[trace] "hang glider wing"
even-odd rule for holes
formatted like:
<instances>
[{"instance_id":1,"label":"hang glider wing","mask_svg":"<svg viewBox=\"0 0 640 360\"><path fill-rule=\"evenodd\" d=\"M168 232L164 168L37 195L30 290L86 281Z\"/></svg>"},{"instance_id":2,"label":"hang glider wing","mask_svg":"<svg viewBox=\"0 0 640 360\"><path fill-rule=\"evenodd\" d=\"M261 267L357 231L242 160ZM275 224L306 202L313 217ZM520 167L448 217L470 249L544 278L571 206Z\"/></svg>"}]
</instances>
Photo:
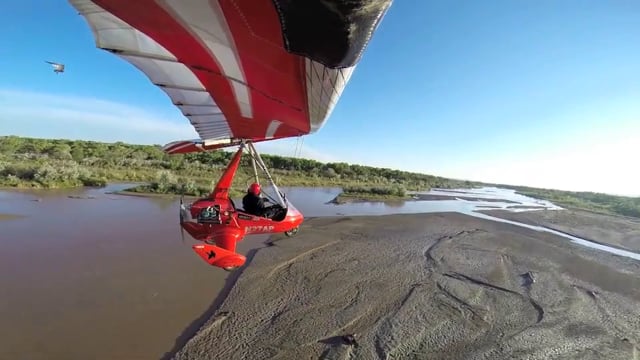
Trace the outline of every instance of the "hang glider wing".
<instances>
[{"instance_id":1,"label":"hang glider wing","mask_svg":"<svg viewBox=\"0 0 640 360\"><path fill-rule=\"evenodd\" d=\"M135 66L167 94L193 126L200 139L191 142L196 152L198 143L209 142L232 143L240 139L266 140L310 134L320 129L330 115L372 35L393 0L68 0L86 20L93 32L97 47L114 53Z\"/></svg>"},{"instance_id":2,"label":"hang glider wing","mask_svg":"<svg viewBox=\"0 0 640 360\"><path fill-rule=\"evenodd\" d=\"M45 62L49 64L54 68L54 72L57 73L65 72L64 71L65 66L66 65L58 63L44 60L46 61Z\"/></svg>"}]
</instances>

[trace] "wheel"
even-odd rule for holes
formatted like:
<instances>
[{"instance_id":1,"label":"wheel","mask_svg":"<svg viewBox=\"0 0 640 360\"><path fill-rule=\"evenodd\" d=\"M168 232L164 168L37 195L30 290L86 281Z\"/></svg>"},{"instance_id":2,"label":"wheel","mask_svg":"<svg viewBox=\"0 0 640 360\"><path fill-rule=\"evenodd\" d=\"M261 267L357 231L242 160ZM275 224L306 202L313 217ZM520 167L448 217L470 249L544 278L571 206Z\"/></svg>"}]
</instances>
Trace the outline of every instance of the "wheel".
<instances>
[{"instance_id":1,"label":"wheel","mask_svg":"<svg viewBox=\"0 0 640 360\"><path fill-rule=\"evenodd\" d=\"M298 233L299 229L298 227L295 228L284 232L284 234L289 237L295 236Z\"/></svg>"},{"instance_id":2,"label":"wheel","mask_svg":"<svg viewBox=\"0 0 640 360\"><path fill-rule=\"evenodd\" d=\"M224 267L223 269L226 271L231 272L239 268L237 267Z\"/></svg>"}]
</instances>

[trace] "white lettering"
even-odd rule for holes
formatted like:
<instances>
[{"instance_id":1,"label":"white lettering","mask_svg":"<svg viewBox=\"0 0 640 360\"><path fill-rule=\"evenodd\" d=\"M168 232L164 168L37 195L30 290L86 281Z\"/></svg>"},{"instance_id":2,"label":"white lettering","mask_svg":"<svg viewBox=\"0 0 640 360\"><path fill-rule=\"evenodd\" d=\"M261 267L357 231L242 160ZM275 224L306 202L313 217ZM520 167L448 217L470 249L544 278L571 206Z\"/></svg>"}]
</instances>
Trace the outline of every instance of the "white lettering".
<instances>
[{"instance_id":1,"label":"white lettering","mask_svg":"<svg viewBox=\"0 0 640 360\"><path fill-rule=\"evenodd\" d=\"M255 226L246 226L245 228L245 232L247 233L262 232L266 232L273 231L274 227L275 226L269 226L257 225Z\"/></svg>"}]
</instances>

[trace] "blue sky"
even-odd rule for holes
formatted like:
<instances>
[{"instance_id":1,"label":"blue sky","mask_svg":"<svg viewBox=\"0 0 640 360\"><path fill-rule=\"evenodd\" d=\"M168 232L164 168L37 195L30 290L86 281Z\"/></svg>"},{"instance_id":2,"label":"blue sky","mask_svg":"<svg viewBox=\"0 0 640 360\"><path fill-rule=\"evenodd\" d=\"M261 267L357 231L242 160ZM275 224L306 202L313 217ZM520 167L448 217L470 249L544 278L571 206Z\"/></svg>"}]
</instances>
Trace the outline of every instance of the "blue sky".
<instances>
[{"instance_id":1,"label":"blue sky","mask_svg":"<svg viewBox=\"0 0 640 360\"><path fill-rule=\"evenodd\" d=\"M417 1L395 0L367 49L330 119L318 133L304 138L301 155L325 161L341 161L394 168L465 179L565 189L640 195L640 83L640 1L575 1ZM9 15L0 24L0 67L0 134L162 144L174 140L195 137L195 132L161 90L152 85L140 71L116 56L95 48L91 29L66 1L25 0L4 4L4 13ZM262 151L294 156L295 139L259 145ZM55 75L45 60L60 61L67 65L65 74Z\"/></svg>"}]
</instances>

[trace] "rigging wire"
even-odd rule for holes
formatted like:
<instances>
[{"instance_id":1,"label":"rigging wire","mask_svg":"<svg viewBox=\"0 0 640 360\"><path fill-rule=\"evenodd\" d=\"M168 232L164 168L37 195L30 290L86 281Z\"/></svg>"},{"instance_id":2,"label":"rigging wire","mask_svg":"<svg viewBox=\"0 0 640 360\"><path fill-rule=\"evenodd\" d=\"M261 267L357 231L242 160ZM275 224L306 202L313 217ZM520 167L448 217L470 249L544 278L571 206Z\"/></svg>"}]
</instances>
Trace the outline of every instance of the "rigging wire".
<instances>
[{"instance_id":1,"label":"rigging wire","mask_svg":"<svg viewBox=\"0 0 640 360\"><path fill-rule=\"evenodd\" d=\"M296 144L294 148L294 152L293 156L294 158L298 158L301 156L303 141L304 143L304 138L301 134L299 135L298 135L296 140Z\"/></svg>"},{"instance_id":2,"label":"rigging wire","mask_svg":"<svg viewBox=\"0 0 640 360\"><path fill-rule=\"evenodd\" d=\"M258 160L257 162L257 157L250 148L248 152L248 153L252 160L256 165L258 167L264 172L265 172L266 174L267 170ZM274 203L279 203L274 198L270 196L268 192L263 192L264 195Z\"/></svg>"},{"instance_id":3,"label":"rigging wire","mask_svg":"<svg viewBox=\"0 0 640 360\"><path fill-rule=\"evenodd\" d=\"M303 143L304 143L304 137L300 136L300 145L298 151L298 153L296 157L299 158L301 156Z\"/></svg>"},{"instance_id":4,"label":"rigging wire","mask_svg":"<svg viewBox=\"0 0 640 360\"><path fill-rule=\"evenodd\" d=\"M296 155L299 144L300 139L299 135L296 139L296 142L294 147L293 156L291 157L296 158Z\"/></svg>"}]
</instances>

